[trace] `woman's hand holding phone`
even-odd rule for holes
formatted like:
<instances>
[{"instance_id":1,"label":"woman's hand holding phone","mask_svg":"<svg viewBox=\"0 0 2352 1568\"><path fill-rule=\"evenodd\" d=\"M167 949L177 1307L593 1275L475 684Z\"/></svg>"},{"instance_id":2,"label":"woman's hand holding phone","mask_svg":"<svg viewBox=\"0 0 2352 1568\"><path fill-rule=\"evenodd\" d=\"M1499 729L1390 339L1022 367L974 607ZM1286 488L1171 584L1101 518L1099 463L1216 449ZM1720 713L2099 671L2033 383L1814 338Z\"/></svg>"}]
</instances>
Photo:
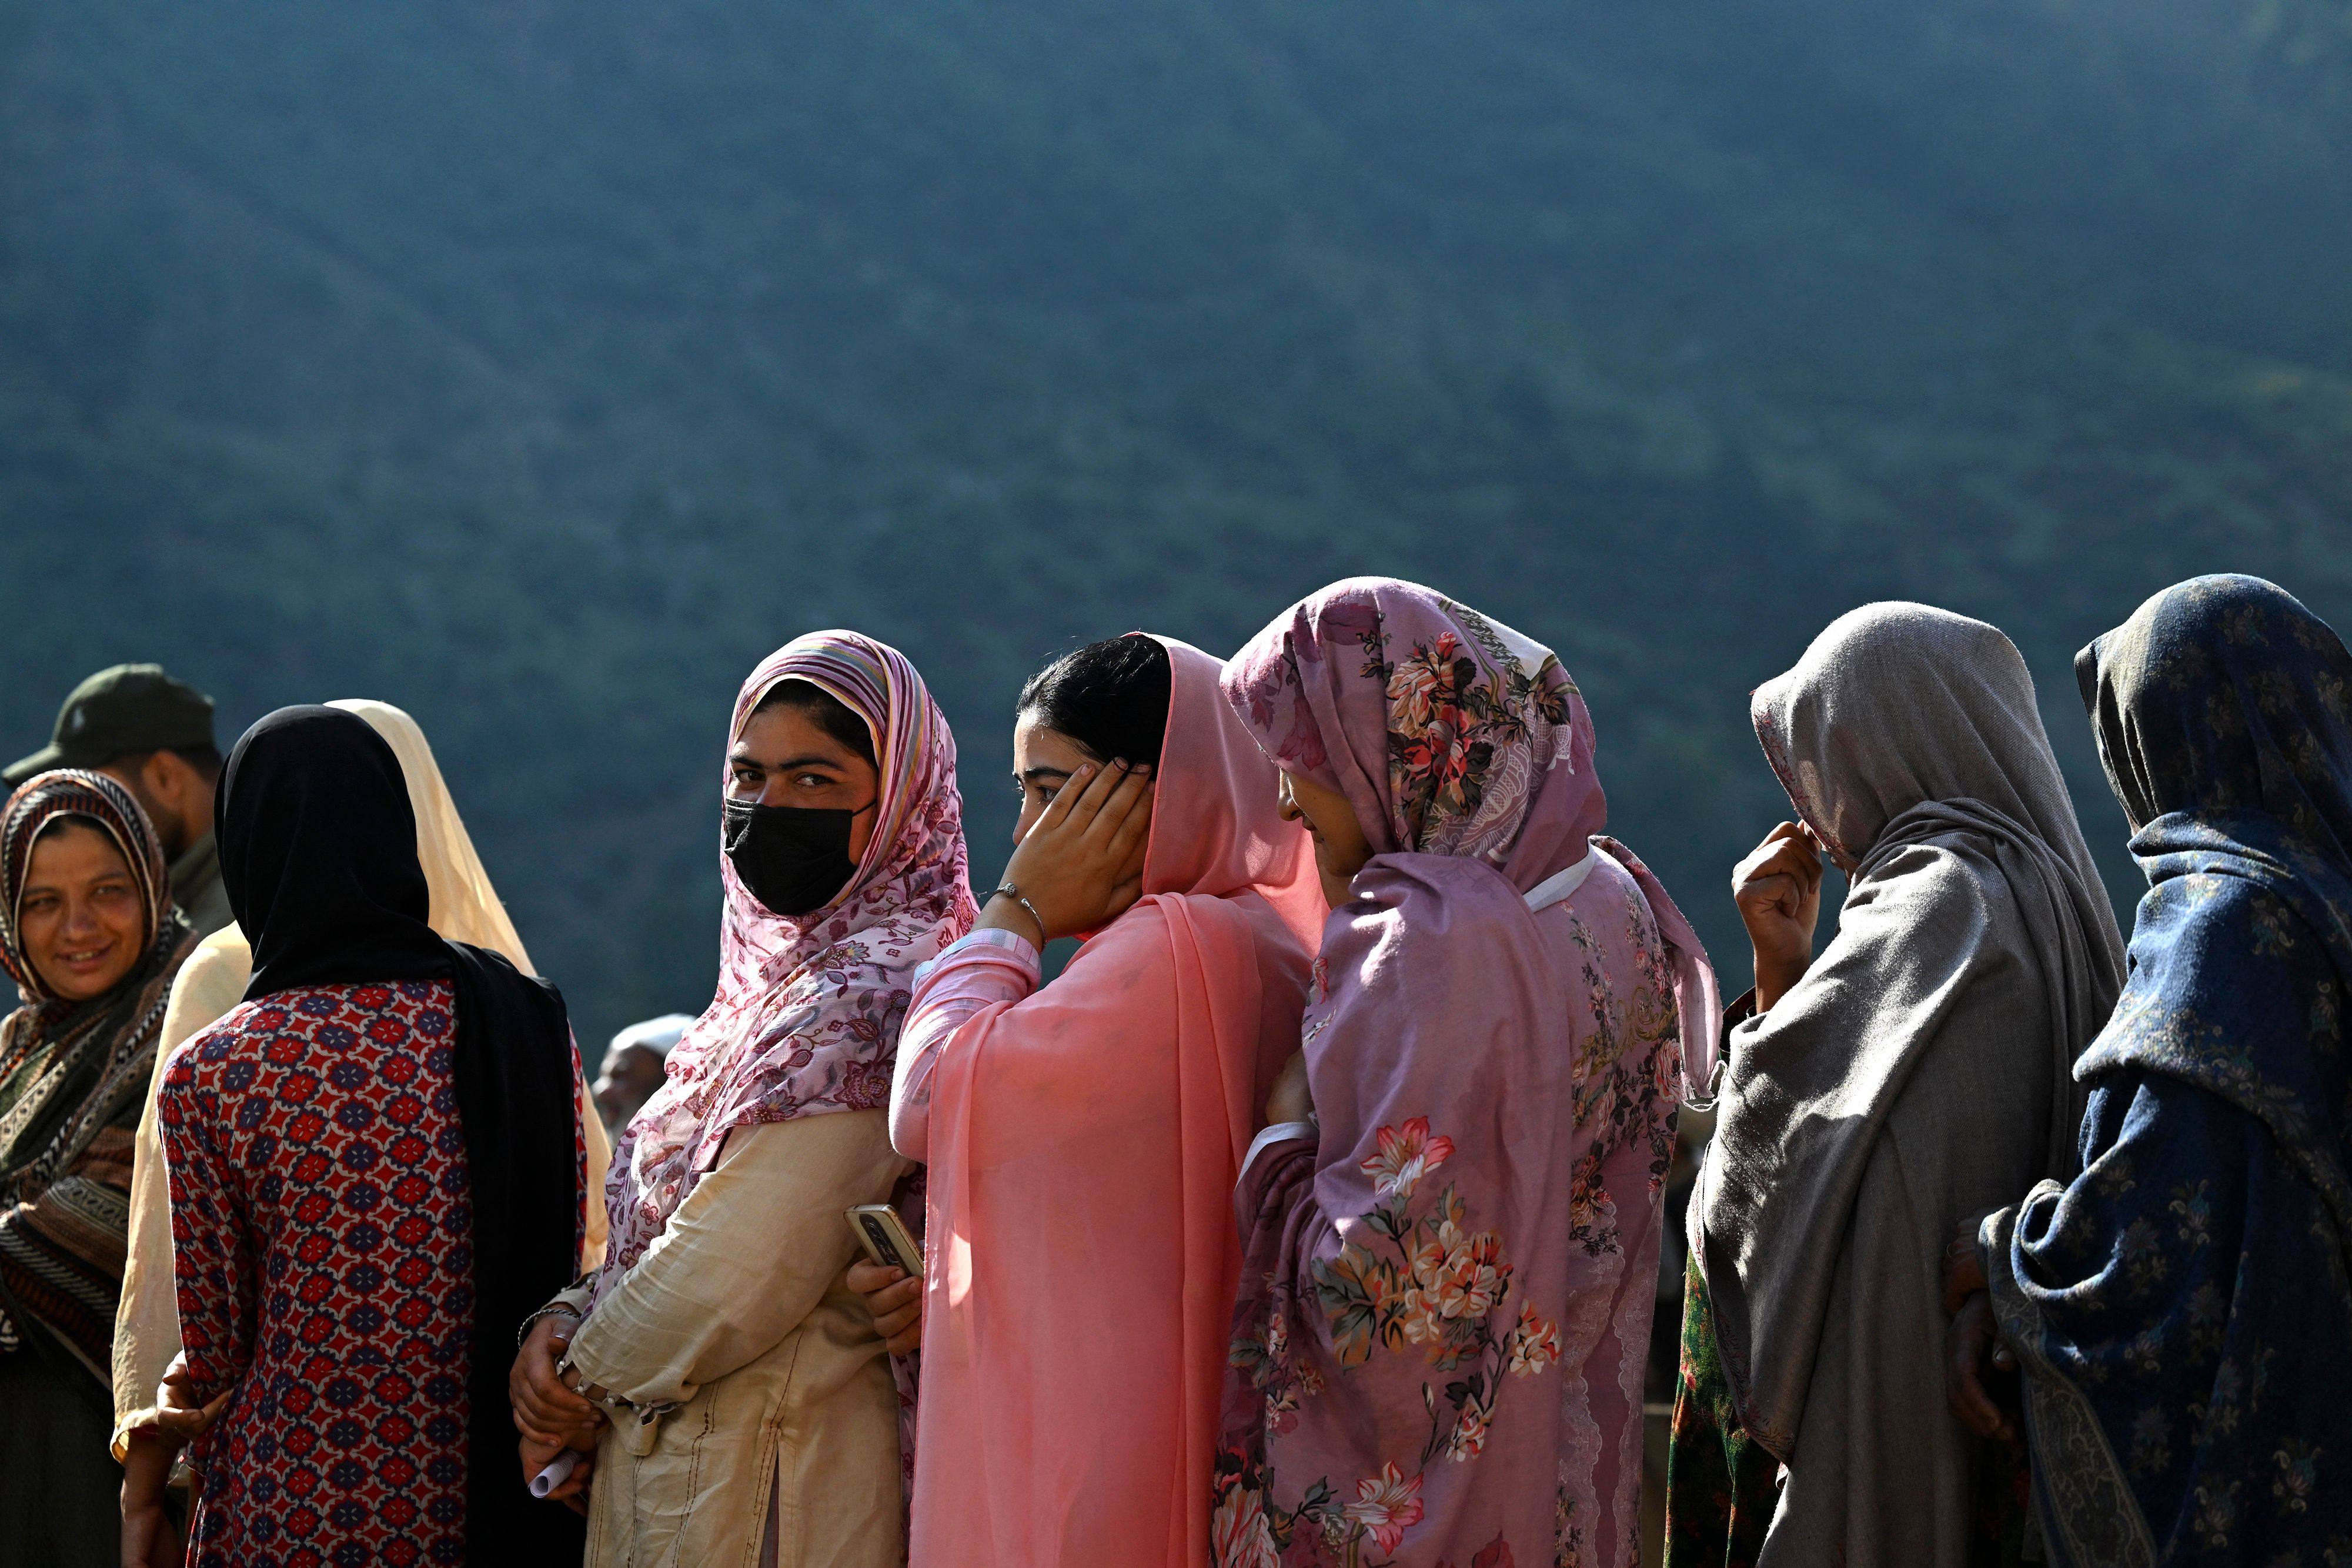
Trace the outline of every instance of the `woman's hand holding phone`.
<instances>
[{"instance_id":1,"label":"woman's hand holding phone","mask_svg":"<svg viewBox=\"0 0 2352 1568\"><path fill-rule=\"evenodd\" d=\"M864 1297L876 1328L893 1355L912 1355L920 1348L923 1281L910 1276L899 1268L862 1260L852 1265L845 1279L849 1289Z\"/></svg>"}]
</instances>

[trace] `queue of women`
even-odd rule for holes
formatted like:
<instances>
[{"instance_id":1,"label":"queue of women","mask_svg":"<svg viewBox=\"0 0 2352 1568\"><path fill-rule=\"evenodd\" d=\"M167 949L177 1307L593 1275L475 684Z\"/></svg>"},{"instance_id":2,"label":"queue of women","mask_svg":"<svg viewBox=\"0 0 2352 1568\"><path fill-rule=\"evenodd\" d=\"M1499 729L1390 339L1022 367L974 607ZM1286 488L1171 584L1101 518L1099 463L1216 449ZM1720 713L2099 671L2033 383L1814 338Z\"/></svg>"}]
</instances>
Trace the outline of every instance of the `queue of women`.
<instances>
[{"instance_id":1,"label":"queue of women","mask_svg":"<svg viewBox=\"0 0 2352 1568\"><path fill-rule=\"evenodd\" d=\"M1669 1564L2352 1563L2352 1081L2343 1047L2352 962L2352 658L2330 628L2273 584L2218 576L2163 591L2080 655L2081 696L2149 884L2126 946L2067 797L2022 659L1994 627L1911 603L1853 611L1753 698L1754 727L1793 811L1733 873L1756 985L1728 1008L1676 902L1607 825L1592 716L1552 653L1454 600L1394 580L1348 580L1287 610L1229 661L1143 633L1087 645L1037 674L1013 705L1021 817L1003 875L972 896L951 735L910 663L855 632L809 633L760 664L734 704L722 773L720 983L606 1159L559 994L532 975L413 722L381 703L280 709L236 744L213 812L231 926L198 944L168 897L163 842L131 791L100 772L55 768L23 782L0 815L0 956L26 997L0 1041L0 1364L16 1436L83 1432L69 1402L112 1403L123 1564L491 1563L1502 1568L1639 1561L1644 1366L1680 1105L1713 1096L1716 1129L1696 1186L1665 1511ZM8 1561L87 1563L86 1488L0 1480ZM867 1259L845 1210L893 1205L921 1253L913 1275ZM28 1471L113 1462L80 1439L8 1450ZM1849 883L1833 939L1813 951L1825 862ZM1050 983L1040 956L1061 936L1085 940Z\"/></svg>"}]
</instances>

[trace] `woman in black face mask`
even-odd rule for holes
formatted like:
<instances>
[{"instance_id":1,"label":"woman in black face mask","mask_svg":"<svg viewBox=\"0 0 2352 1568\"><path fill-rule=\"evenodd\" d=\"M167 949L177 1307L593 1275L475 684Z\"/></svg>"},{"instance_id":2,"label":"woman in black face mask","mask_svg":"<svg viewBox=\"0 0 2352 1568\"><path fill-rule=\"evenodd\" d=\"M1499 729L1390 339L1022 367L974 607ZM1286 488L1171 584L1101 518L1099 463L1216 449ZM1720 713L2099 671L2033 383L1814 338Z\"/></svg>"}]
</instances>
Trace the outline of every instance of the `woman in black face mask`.
<instances>
[{"instance_id":1,"label":"woman in black face mask","mask_svg":"<svg viewBox=\"0 0 2352 1568\"><path fill-rule=\"evenodd\" d=\"M509 1386L528 1477L567 1451L589 1456L554 1494L573 1500L588 1486L586 1563L783 1562L893 1568L904 1562L898 1394L881 1340L843 1277L856 1248L844 1209L894 1199L913 1165L892 1151L886 1124L898 1037L915 971L971 925L952 738L918 674L896 651L850 632L804 636L764 661L739 693L720 781L723 906L719 993L667 1055L667 1078L620 1134L607 1191L612 1225L606 1261L594 1278L550 1301L513 1364Z\"/></svg>"},{"instance_id":2,"label":"woman in black face mask","mask_svg":"<svg viewBox=\"0 0 2352 1568\"><path fill-rule=\"evenodd\" d=\"M845 886L871 840L879 789L878 766L866 725L840 702L803 680L777 684L747 719L730 751L728 789L723 804L723 840L728 857L747 890L772 912L793 919L817 911Z\"/></svg>"}]
</instances>

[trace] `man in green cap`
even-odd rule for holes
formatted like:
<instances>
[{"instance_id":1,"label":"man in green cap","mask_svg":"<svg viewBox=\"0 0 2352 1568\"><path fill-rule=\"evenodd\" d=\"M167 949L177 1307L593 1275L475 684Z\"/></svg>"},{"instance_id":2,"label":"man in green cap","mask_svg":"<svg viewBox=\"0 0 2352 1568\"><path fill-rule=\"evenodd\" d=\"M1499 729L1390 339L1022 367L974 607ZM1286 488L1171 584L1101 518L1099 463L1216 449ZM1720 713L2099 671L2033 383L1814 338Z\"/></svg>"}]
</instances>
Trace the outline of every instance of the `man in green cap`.
<instances>
[{"instance_id":1,"label":"man in green cap","mask_svg":"<svg viewBox=\"0 0 2352 1568\"><path fill-rule=\"evenodd\" d=\"M152 664L127 664L100 671L78 685L61 708L50 745L0 771L10 789L40 771L73 767L102 772L124 786L145 810L169 859L173 896L201 936L228 925L232 919L222 883L213 831L214 802L223 761L214 739L212 699Z\"/></svg>"}]
</instances>

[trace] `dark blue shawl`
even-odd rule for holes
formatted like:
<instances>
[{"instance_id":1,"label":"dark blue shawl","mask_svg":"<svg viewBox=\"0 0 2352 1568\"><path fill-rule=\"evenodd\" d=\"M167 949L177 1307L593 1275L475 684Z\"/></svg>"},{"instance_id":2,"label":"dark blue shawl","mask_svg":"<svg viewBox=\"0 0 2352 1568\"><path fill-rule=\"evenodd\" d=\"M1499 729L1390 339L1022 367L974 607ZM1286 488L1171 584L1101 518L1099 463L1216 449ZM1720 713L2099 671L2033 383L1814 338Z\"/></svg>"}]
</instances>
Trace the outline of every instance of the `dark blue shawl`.
<instances>
[{"instance_id":1,"label":"dark blue shawl","mask_svg":"<svg viewBox=\"0 0 2352 1568\"><path fill-rule=\"evenodd\" d=\"M2058 1562L2073 1564L2352 1563L2352 1157L2344 1007L2352 981L2352 660L2333 631L2273 584L2236 576L2197 579L2159 594L2081 654L2077 668L2110 780L2136 830L2130 847L2149 879L2128 951L2129 977L2112 1019L2075 1068L2090 1092L2077 1179L2042 1183L2021 1207L1990 1218L1984 1234L1996 1313L2021 1366L2043 1531Z\"/></svg>"}]
</instances>

